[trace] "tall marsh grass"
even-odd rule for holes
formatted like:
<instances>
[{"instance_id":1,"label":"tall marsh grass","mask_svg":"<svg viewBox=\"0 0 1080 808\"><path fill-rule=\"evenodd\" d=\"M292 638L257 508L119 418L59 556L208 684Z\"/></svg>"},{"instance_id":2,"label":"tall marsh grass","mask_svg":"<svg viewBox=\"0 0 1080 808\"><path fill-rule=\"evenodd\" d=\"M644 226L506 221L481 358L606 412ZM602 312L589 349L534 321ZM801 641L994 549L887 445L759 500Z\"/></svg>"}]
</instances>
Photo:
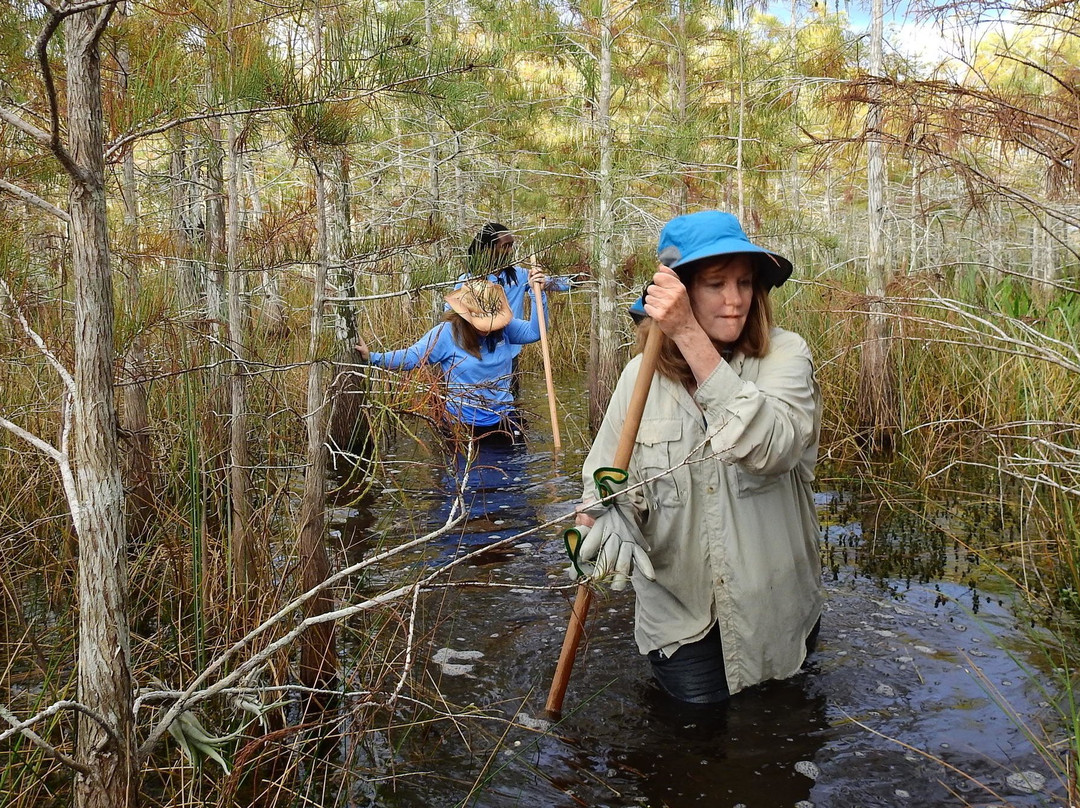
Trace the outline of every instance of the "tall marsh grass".
<instances>
[{"instance_id":1,"label":"tall marsh grass","mask_svg":"<svg viewBox=\"0 0 1080 808\"><path fill-rule=\"evenodd\" d=\"M303 272L284 276L288 337L266 327L255 312L249 343L248 371L255 530L269 564L255 615L240 609L229 588L227 437L223 356L213 323L164 313L174 309L174 290L164 273L147 278L147 302L118 327L123 339L141 333L155 367L148 382L152 424L157 518L153 533L130 553L133 671L142 689L137 718L143 731L212 664L219 664L194 708L210 735L233 737L222 747L234 768L226 778L213 761L188 762L168 737L155 746L144 778L155 805L240 804L269 793L295 802L317 729L346 747L347 767L375 772L395 754L387 744L440 715L434 694L405 697L400 684L418 641L415 594L384 595L367 566L332 584L342 603L371 598L373 607L340 620L342 640L351 646L352 661L336 693L351 705L343 723L319 727L319 717L299 712L290 646L275 646L300 624L297 519L304 461L309 289ZM835 270L813 281L795 280L777 292L778 322L808 338L825 398L823 464L863 478L880 507L904 511L910 492L955 491L955 513L996 507L1010 515L981 531L954 537L994 556L1043 614L1058 610L1080 614L1080 555L1074 510L1080 488L1078 316L1075 305L1033 303L1013 283L959 288L933 275L908 278L889 291L903 440L894 459L864 457L852 419L865 309L858 278ZM76 548L60 486L51 465L0 429L5 483L0 492L0 701L24 715L71 695ZM426 441L441 409L436 379L428 373L391 374L368 369L359 405L373 431L366 463L377 464L388 437L404 432ZM61 386L47 365L10 326L0 337L0 376L6 415L36 435L57 435ZM375 349L404 348L427 330L442 311L441 292L432 290L358 302L360 330ZM0 790L14 807L68 803L70 782L51 758L16 738L0 744ZM590 289L550 296L555 378L584 370L588 353ZM18 301L64 362L71 362L63 317L35 295ZM72 735L61 713L36 728L66 750ZM370 494L365 473L348 479L335 501L343 505ZM382 492L400 498L402 518L415 537L408 492ZM539 350L523 353L524 371L541 373ZM347 547L332 546L338 568L347 565ZM227 688L212 693L206 688L235 673ZM373 726L394 726L394 732L364 734ZM367 554L396 551L390 541Z\"/></svg>"},{"instance_id":2,"label":"tall marsh grass","mask_svg":"<svg viewBox=\"0 0 1080 808\"><path fill-rule=\"evenodd\" d=\"M798 284L779 305L782 323L806 336L817 359L825 406L823 456L877 470L881 476L913 479L926 489L965 491L971 478L985 481L979 490L967 490L972 498L993 500L1018 511L1016 534L1005 537L983 536L984 541L1007 541L1022 566L1017 572L1030 596L1049 606L1070 606L1059 594L1075 587L1077 535L1070 509L1080 488L1080 352L1076 340L1080 309L1071 297L1039 306L1012 280L974 287L975 299L958 300L955 288L938 275L909 276L893 286L888 300L897 375L901 441L895 458L866 458L857 438L859 425L852 422L864 309L856 278L831 277L826 281Z\"/></svg>"}]
</instances>

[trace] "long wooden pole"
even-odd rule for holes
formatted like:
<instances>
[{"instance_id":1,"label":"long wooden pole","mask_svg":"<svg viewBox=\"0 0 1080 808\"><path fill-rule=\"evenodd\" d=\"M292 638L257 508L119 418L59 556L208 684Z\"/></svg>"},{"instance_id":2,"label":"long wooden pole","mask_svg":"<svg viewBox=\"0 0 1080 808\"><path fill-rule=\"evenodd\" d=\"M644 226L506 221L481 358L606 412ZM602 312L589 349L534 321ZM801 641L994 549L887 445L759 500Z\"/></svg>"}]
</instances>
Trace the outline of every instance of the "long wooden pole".
<instances>
[{"instance_id":1,"label":"long wooden pole","mask_svg":"<svg viewBox=\"0 0 1080 808\"><path fill-rule=\"evenodd\" d=\"M612 466L622 469L628 469L638 431L654 373L662 341L662 330L654 323L649 333L642 355L642 360L628 406ZM584 628L584 621L591 603L592 591L586 581L578 585L574 605L545 708L549 716L556 719L561 716L563 701Z\"/></svg>"},{"instance_id":2,"label":"long wooden pole","mask_svg":"<svg viewBox=\"0 0 1080 808\"><path fill-rule=\"evenodd\" d=\"M540 338L552 429L554 448L556 452L561 451L561 438L558 419L546 321L546 311L543 305L543 294L541 284L537 281L533 281L532 285L537 313L539 317ZM534 253L530 258L531 268L535 271L539 268Z\"/></svg>"}]
</instances>

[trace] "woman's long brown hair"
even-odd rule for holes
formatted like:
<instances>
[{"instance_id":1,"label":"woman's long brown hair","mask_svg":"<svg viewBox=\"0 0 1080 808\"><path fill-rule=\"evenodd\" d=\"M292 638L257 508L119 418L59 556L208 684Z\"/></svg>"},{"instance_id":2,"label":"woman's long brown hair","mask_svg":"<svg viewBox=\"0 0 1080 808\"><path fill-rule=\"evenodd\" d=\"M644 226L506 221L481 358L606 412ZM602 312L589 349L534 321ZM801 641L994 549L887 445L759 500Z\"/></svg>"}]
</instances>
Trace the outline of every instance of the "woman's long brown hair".
<instances>
[{"instance_id":1,"label":"woman's long brown hair","mask_svg":"<svg viewBox=\"0 0 1080 808\"><path fill-rule=\"evenodd\" d=\"M717 349L726 348L754 357L763 357L769 351L769 335L774 323L768 292L755 272L753 286L753 296L745 325L737 341L728 347L717 344ZM665 334L662 341L656 368L664 376L689 388L697 383L690 367L673 340ZM651 329L657 327L651 318L645 318L638 328L635 353L641 353ZM704 263L695 269L689 281L684 281L689 289L702 270L717 265L710 263ZM725 261L718 266L726 265Z\"/></svg>"},{"instance_id":2,"label":"woman's long brown hair","mask_svg":"<svg viewBox=\"0 0 1080 808\"><path fill-rule=\"evenodd\" d=\"M481 359L480 344L480 335L474 326L452 309L444 313L444 320L451 324L453 338L457 345L478 359Z\"/></svg>"}]
</instances>

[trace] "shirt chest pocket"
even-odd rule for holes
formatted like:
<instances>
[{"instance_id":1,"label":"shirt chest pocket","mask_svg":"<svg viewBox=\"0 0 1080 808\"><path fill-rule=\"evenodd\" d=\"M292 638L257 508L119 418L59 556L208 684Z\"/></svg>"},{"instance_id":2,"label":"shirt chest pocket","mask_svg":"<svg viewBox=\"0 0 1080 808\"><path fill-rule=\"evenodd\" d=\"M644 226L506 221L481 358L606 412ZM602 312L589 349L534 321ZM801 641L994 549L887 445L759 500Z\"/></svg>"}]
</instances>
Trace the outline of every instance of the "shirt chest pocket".
<instances>
[{"instance_id":1,"label":"shirt chest pocket","mask_svg":"<svg viewBox=\"0 0 1080 808\"><path fill-rule=\"evenodd\" d=\"M686 454L682 446L683 423L676 419L649 419L641 422L636 438L634 459L640 474L640 479L645 481L644 492L650 507L661 507L677 505L685 501L690 491L690 474Z\"/></svg>"},{"instance_id":2,"label":"shirt chest pocket","mask_svg":"<svg viewBox=\"0 0 1080 808\"><path fill-rule=\"evenodd\" d=\"M748 472L736 466L734 470L737 480L737 491L740 498L753 496L765 492L776 487L784 475L759 475Z\"/></svg>"}]
</instances>

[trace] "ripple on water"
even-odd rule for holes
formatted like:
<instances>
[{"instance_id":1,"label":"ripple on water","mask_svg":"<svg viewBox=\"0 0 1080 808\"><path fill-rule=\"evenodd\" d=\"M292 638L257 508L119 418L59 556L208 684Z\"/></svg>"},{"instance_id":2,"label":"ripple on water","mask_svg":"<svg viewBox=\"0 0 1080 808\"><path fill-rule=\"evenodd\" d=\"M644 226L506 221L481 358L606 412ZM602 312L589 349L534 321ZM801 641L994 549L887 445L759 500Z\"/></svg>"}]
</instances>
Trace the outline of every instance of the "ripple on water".
<instances>
[{"instance_id":1,"label":"ripple on water","mask_svg":"<svg viewBox=\"0 0 1080 808\"><path fill-rule=\"evenodd\" d=\"M382 804L390 808L449 808L473 797L478 808L562 805L668 805L680 808L815 808L987 805L982 783L1008 791L1012 808L1049 804L1061 789L1055 779L1041 775L1041 760L985 692L990 681L1021 716L1045 715L1054 700L1025 680L1024 663L1045 680L1006 604L985 600L973 614L967 583L869 578L845 563L830 580L819 645L806 673L744 692L714 715L686 717L660 701L649 685L648 662L638 655L634 640L633 591L597 593L566 696L564 717L556 724L534 718L548 689L568 619L573 589L565 577L561 525L512 547L487 567L507 588L442 590L436 594L445 623L433 626L433 659L454 682L439 683L455 702L503 711L510 722L505 734L483 725L493 749L477 746L482 734L446 732L435 748L421 732L409 735L419 748L402 747L403 762L412 751L432 780L401 778ZM482 545L569 512L581 489L573 477L552 478L550 465L527 451L515 461L508 486L488 493L483 511L492 520L468 536ZM502 748L506 764L489 769L487 752ZM473 782L488 776L482 794L466 792ZM437 499L423 499L418 506L438 508Z\"/></svg>"}]
</instances>

